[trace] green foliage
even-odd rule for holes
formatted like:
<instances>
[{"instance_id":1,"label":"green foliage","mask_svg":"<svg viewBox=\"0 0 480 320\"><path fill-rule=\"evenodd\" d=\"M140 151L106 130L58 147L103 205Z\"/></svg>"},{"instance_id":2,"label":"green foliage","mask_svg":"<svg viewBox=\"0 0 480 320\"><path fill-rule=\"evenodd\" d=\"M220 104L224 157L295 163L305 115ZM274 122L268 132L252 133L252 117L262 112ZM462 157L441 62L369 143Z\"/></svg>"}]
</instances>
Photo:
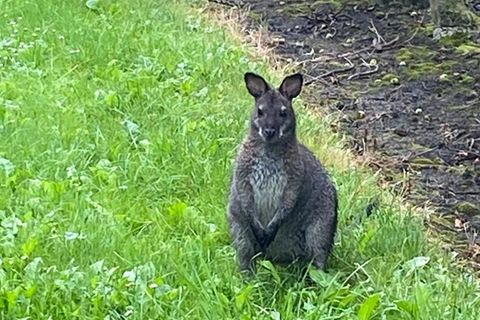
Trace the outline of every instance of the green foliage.
<instances>
[{"instance_id":1,"label":"green foliage","mask_svg":"<svg viewBox=\"0 0 480 320\"><path fill-rule=\"evenodd\" d=\"M380 296L378 293L372 295L365 300L361 305L358 314L358 318L361 320L367 320L371 318L380 301Z\"/></svg>"},{"instance_id":2,"label":"green foliage","mask_svg":"<svg viewBox=\"0 0 480 320\"><path fill-rule=\"evenodd\" d=\"M341 210L339 232L329 275L310 269L308 279L300 270L278 268L267 262L260 264L258 275L247 281L239 273L227 231L225 212L229 178L236 149L246 130L252 101L246 93L241 80L246 69L266 73L267 67L248 58L247 50L232 41L224 31L204 21L185 1L103 1L75 2L56 0L23 1L3 0L0 22L0 253L0 319L358 319L476 319L480 301L477 282L468 275L458 272L441 250L426 244L421 219L397 205L390 195L377 189L375 177L364 170L335 163L329 167L339 189ZM324 160L332 156L325 150L342 147L336 136L330 134L328 120L320 121L298 106L301 135ZM371 197L380 196L380 209L368 219L363 213Z\"/></svg>"}]
</instances>

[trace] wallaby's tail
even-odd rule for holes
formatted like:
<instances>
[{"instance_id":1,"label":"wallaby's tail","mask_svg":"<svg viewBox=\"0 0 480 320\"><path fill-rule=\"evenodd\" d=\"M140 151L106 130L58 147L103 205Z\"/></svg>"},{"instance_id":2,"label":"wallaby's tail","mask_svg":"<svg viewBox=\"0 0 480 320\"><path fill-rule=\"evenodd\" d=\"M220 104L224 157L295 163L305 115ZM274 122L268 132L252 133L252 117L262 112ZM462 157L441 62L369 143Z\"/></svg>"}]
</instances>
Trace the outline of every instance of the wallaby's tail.
<instances>
[{"instance_id":1,"label":"wallaby's tail","mask_svg":"<svg viewBox=\"0 0 480 320\"><path fill-rule=\"evenodd\" d=\"M365 212L366 212L366 216L368 217L372 214L374 210L378 209L379 205L379 201L377 197L376 197L372 199L371 200L367 206Z\"/></svg>"}]
</instances>

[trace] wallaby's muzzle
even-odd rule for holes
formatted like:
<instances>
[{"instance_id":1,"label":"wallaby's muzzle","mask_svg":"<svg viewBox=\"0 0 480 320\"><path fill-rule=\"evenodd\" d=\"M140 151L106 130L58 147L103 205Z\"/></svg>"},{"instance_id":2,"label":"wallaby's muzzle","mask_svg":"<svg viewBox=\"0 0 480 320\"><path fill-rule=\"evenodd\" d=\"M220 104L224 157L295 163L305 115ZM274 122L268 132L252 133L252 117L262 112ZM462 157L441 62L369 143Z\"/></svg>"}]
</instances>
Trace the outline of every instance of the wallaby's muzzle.
<instances>
[{"instance_id":1,"label":"wallaby's muzzle","mask_svg":"<svg viewBox=\"0 0 480 320\"><path fill-rule=\"evenodd\" d=\"M276 130L273 128L269 128L264 130L265 137L266 139L270 139L274 137L276 133Z\"/></svg>"}]
</instances>

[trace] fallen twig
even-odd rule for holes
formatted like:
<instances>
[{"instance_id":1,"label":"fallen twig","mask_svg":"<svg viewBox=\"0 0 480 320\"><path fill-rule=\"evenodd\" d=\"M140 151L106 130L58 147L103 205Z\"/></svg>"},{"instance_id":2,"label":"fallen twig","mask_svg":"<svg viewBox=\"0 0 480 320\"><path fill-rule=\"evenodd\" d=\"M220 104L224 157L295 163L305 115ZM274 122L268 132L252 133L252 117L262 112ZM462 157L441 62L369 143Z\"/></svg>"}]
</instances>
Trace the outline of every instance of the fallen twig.
<instances>
[{"instance_id":1,"label":"fallen twig","mask_svg":"<svg viewBox=\"0 0 480 320\"><path fill-rule=\"evenodd\" d=\"M345 58L353 55L357 55L357 54L365 52L370 50L370 48L365 48L351 52L349 52L336 56L339 58Z\"/></svg>"},{"instance_id":2,"label":"fallen twig","mask_svg":"<svg viewBox=\"0 0 480 320\"><path fill-rule=\"evenodd\" d=\"M448 191L454 195L475 195L480 194L480 191L456 191L450 188L448 188Z\"/></svg>"},{"instance_id":3,"label":"fallen twig","mask_svg":"<svg viewBox=\"0 0 480 320\"><path fill-rule=\"evenodd\" d=\"M440 146L436 146L434 147L429 149L415 154L411 154L407 157L403 159L402 158L402 162L409 162L416 158L424 155L430 152L437 150L439 147Z\"/></svg>"},{"instance_id":4,"label":"fallen twig","mask_svg":"<svg viewBox=\"0 0 480 320\"><path fill-rule=\"evenodd\" d=\"M371 51L368 55L369 56L376 52L382 52L391 49L395 48L394 44L400 39L398 35L393 39L387 42L384 38L379 32L372 20L370 20L370 25L369 30L373 32L377 38L373 42L373 43L370 47L350 52L345 53L338 56L339 58L343 58L351 56L366 52Z\"/></svg>"},{"instance_id":5,"label":"fallen twig","mask_svg":"<svg viewBox=\"0 0 480 320\"><path fill-rule=\"evenodd\" d=\"M381 52L395 48L394 44L399 40L399 36L396 36L395 38L388 42L386 42L382 45L378 46L373 46L365 48L351 52L349 52L336 56L339 58L345 58L354 55L358 55L358 54L366 52L371 51L368 56L370 56L374 53L377 52Z\"/></svg>"},{"instance_id":6,"label":"fallen twig","mask_svg":"<svg viewBox=\"0 0 480 320\"><path fill-rule=\"evenodd\" d=\"M319 75L320 76L312 77L310 80L306 81L304 85L306 86L316 81L335 74L347 72L355 68L354 64L347 60L349 62L349 66L348 67L331 70L329 71Z\"/></svg>"},{"instance_id":7,"label":"fallen twig","mask_svg":"<svg viewBox=\"0 0 480 320\"><path fill-rule=\"evenodd\" d=\"M298 64L311 63L316 63L321 61L325 59L325 57L321 56L318 57L310 59L308 59L298 62Z\"/></svg>"},{"instance_id":8,"label":"fallen twig","mask_svg":"<svg viewBox=\"0 0 480 320\"><path fill-rule=\"evenodd\" d=\"M381 43L386 43L385 39L380 34L378 31L378 30L373 22L373 21L374 20L370 19L370 25L372 25L368 27L368 29L376 34L377 38L377 45L381 45Z\"/></svg>"},{"instance_id":9,"label":"fallen twig","mask_svg":"<svg viewBox=\"0 0 480 320\"><path fill-rule=\"evenodd\" d=\"M332 28L334 32L332 33L334 34L330 33L326 33L328 34L324 37L327 39L329 39L335 37L335 36L337 33L337 29L333 27Z\"/></svg>"},{"instance_id":10,"label":"fallen twig","mask_svg":"<svg viewBox=\"0 0 480 320\"><path fill-rule=\"evenodd\" d=\"M207 1L226 6L233 7L241 8L245 6L245 2L242 0L209 0Z\"/></svg>"},{"instance_id":11,"label":"fallen twig","mask_svg":"<svg viewBox=\"0 0 480 320\"><path fill-rule=\"evenodd\" d=\"M375 50L375 51L379 52L394 48L391 46L396 43L399 39L399 38L398 34L395 38L388 42L386 42L379 48Z\"/></svg>"},{"instance_id":12,"label":"fallen twig","mask_svg":"<svg viewBox=\"0 0 480 320\"><path fill-rule=\"evenodd\" d=\"M420 22L420 26L416 28L412 35L407 39L401 42L402 43L397 46L400 46L406 44L415 38L415 37L419 30L422 26L424 21L425 15L423 15Z\"/></svg>"},{"instance_id":13,"label":"fallen twig","mask_svg":"<svg viewBox=\"0 0 480 320\"><path fill-rule=\"evenodd\" d=\"M374 73L378 72L379 68L379 66L378 65L374 65L376 66L372 69L360 72L351 75L346 79L349 80L350 80L368 75L370 75Z\"/></svg>"}]
</instances>

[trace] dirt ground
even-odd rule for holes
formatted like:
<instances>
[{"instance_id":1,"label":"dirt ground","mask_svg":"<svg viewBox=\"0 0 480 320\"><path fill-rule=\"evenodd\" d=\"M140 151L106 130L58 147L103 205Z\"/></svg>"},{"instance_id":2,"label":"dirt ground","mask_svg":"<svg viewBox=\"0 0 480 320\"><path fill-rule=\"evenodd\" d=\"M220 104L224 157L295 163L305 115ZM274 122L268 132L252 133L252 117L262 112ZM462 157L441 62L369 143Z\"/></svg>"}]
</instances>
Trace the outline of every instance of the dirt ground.
<instances>
[{"instance_id":1,"label":"dirt ground","mask_svg":"<svg viewBox=\"0 0 480 320\"><path fill-rule=\"evenodd\" d=\"M306 84L310 85L311 105L340 115L336 129L348 134L354 151L369 159L370 166L383 171L385 179L390 180L398 192L417 205L433 207L437 213L430 221L433 231L449 239L450 248L467 256L473 264L480 266L480 237L475 236L480 229L480 35L475 32L464 34L457 33L434 41L437 33L426 10L397 4L386 7L371 5L364 1L325 1L221 0L226 5L239 5L249 10L249 29L265 26L270 34L270 44L277 54L295 64L306 75ZM471 10L480 15L480 1L471 1Z\"/></svg>"}]
</instances>

